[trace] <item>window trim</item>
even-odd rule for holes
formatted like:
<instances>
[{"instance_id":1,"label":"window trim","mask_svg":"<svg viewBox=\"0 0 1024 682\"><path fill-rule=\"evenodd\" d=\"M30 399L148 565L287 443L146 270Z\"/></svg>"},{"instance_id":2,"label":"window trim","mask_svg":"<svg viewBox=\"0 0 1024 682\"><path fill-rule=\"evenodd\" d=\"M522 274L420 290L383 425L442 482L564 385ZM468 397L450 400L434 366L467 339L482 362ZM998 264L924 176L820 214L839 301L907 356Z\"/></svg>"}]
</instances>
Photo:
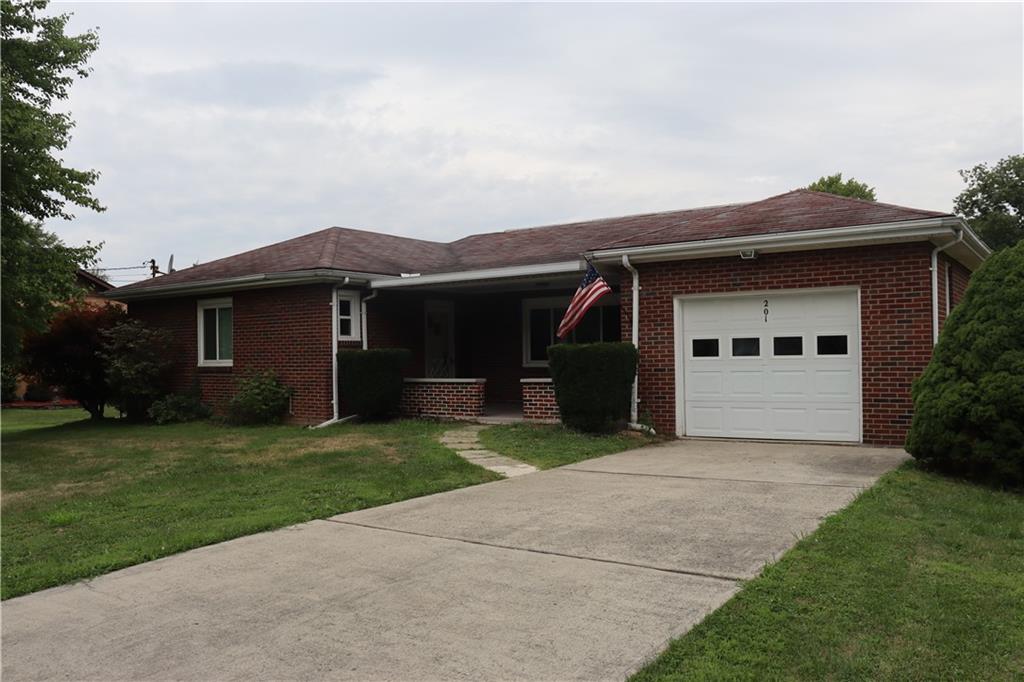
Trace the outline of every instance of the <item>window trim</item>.
<instances>
[{"instance_id":1,"label":"window trim","mask_svg":"<svg viewBox=\"0 0 1024 682\"><path fill-rule=\"evenodd\" d=\"M521 300L522 314L522 367L527 368L549 368L549 360L531 360L529 356L530 344L530 311L539 309L567 308L571 300L572 296L558 297L525 298ZM620 305L620 296L616 293L609 293L597 301L592 307L604 307ZM554 321L551 326L555 326Z\"/></svg>"},{"instance_id":2,"label":"window trim","mask_svg":"<svg viewBox=\"0 0 1024 682\"><path fill-rule=\"evenodd\" d=\"M759 334L740 334L729 336L728 359L749 360L764 359L764 350L763 335ZM754 339L755 337L758 341L758 355L735 355L734 350L733 341L737 339Z\"/></svg>"},{"instance_id":3,"label":"window trim","mask_svg":"<svg viewBox=\"0 0 1024 682\"><path fill-rule=\"evenodd\" d=\"M335 327L336 337L337 341L362 341L361 320L361 299L360 292L356 290L346 289L335 289L335 300L333 322ZM341 334L340 321L340 307L337 302L342 300L348 300L350 303L350 314L346 319L351 319L351 333L347 335Z\"/></svg>"},{"instance_id":4,"label":"window trim","mask_svg":"<svg viewBox=\"0 0 1024 682\"><path fill-rule=\"evenodd\" d=\"M690 337L687 349L689 359L696 361L710 361L722 359L722 340L720 336L716 335L705 335L697 336L695 335ZM693 342L697 340L713 340L717 342L716 355L712 356L699 356L693 354Z\"/></svg>"},{"instance_id":5,"label":"window trim","mask_svg":"<svg viewBox=\"0 0 1024 682\"><path fill-rule=\"evenodd\" d=\"M849 358L852 356L851 351L853 335L847 331L826 331L822 332L815 332L813 335L813 350L815 358ZM842 336L846 337L846 342L847 350L845 354L822 354L818 352L818 341L819 337L826 337L829 336Z\"/></svg>"},{"instance_id":6,"label":"window trim","mask_svg":"<svg viewBox=\"0 0 1024 682\"><path fill-rule=\"evenodd\" d=\"M807 341L805 333L788 333L783 332L779 333L770 333L770 358L791 359L795 359L808 357L807 348ZM776 354L775 349L775 338L801 338L801 354Z\"/></svg>"},{"instance_id":7,"label":"window trim","mask_svg":"<svg viewBox=\"0 0 1024 682\"><path fill-rule=\"evenodd\" d=\"M197 301L197 358L199 367L233 367L233 358L209 360L204 358L204 311L208 309L215 309L232 308L232 351L234 346L233 341L234 322L233 301L231 297L212 299L205 299ZM219 337L216 344L219 354ZM219 335L219 327L214 332Z\"/></svg>"}]
</instances>

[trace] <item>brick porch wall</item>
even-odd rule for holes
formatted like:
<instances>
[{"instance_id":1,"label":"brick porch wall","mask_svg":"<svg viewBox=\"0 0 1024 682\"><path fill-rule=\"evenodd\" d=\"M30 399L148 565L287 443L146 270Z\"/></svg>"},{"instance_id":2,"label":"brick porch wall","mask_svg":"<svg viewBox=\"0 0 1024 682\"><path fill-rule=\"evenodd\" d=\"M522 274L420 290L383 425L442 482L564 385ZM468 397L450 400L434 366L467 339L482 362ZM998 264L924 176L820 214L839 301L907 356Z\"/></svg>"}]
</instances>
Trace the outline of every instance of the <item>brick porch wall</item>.
<instances>
[{"instance_id":1,"label":"brick porch wall","mask_svg":"<svg viewBox=\"0 0 1024 682\"><path fill-rule=\"evenodd\" d=\"M528 421L549 422L558 422L561 418L555 395L553 384L551 378L530 379L521 379L522 406L523 418Z\"/></svg>"},{"instance_id":2,"label":"brick porch wall","mask_svg":"<svg viewBox=\"0 0 1024 682\"><path fill-rule=\"evenodd\" d=\"M236 381L250 371L271 369L294 391L289 421L307 424L324 421L332 416L331 310L330 305L332 286L325 284L249 290L223 295L161 299L128 303L129 315L150 325L167 329L172 334L168 352L174 358L172 390L187 391L197 381L204 401L222 414L234 392ZM231 297L233 304L233 367L198 367L197 330L197 301L209 298Z\"/></svg>"},{"instance_id":3,"label":"brick porch wall","mask_svg":"<svg viewBox=\"0 0 1024 682\"><path fill-rule=\"evenodd\" d=\"M470 419L483 415L486 379L405 379L400 407L402 415L412 417L430 417L448 419Z\"/></svg>"},{"instance_id":4,"label":"brick porch wall","mask_svg":"<svg viewBox=\"0 0 1024 682\"><path fill-rule=\"evenodd\" d=\"M640 413L650 412L659 433L675 433L675 379L673 299L674 295L748 292L842 286L860 287L862 352L863 433L865 443L884 445L902 445L911 417L910 385L925 367L931 355L930 243L915 243L760 255L756 260L746 261L734 257L648 264L639 264L641 290L640 305ZM631 337L631 297L628 291L622 295L622 327L624 340ZM960 266L953 266L953 299L958 302L967 278ZM622 282L629 282L625 270Z\"/></svg>"}]
</instances>

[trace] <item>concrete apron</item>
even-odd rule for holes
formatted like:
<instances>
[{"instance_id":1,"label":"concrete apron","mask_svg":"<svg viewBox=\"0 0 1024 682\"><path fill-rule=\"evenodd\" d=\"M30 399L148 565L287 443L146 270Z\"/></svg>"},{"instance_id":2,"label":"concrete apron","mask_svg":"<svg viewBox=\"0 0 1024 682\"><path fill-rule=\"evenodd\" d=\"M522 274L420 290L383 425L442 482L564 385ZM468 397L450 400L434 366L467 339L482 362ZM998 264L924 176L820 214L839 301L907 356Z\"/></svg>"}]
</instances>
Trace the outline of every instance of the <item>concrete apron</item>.
<instances>
[{"instance_id":1,"label":"concrete apron","mask_svg":"<svg viewBox=\"0 0 1024 682\"><path fill-rule=\"evenodd\" d=\"M310 679L621 679L737 591L738 580L751 577L906 455L899 451L844 447L683 441L583 462L572 466L356 512L202 548L78 583L3 602L3 679Z\"/></svg>"}]
</instances>

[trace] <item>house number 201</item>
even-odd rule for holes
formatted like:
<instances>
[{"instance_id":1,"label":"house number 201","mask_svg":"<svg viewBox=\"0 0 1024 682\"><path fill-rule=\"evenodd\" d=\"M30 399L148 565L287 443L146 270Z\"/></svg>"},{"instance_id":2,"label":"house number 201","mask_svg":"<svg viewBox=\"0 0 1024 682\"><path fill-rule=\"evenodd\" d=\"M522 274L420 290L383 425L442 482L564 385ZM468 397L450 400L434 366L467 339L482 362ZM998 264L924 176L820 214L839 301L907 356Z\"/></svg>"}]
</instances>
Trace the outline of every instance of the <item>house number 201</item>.
<instances>
[{"instance_id":1,"label":"house number 201","mask_svg":"<svg viewBox=\"0 0 1024 682\"><path fill-rule=\"evenodd\" d=\"M763 300L763 309L764 321L766 324L768 320L769 310L769 306L768 299Z\"/></svg>"}]
</instances>

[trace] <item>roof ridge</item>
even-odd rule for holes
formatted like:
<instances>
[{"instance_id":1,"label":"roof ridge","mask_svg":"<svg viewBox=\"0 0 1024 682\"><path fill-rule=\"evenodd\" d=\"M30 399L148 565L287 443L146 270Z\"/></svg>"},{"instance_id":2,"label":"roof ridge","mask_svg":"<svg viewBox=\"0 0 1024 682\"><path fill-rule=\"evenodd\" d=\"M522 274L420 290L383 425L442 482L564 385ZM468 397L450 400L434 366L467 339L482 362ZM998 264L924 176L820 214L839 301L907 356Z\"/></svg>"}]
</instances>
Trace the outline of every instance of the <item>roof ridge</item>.
<instances>
[{"instance_id":1,"label":"roof ridge","mask_svg":"<svg viewBox=\"0 0 1024 682\"><path fill-rule=\"evenodd\" d=\"M408 241L436 245L444 246L452 242L442 242L395 234L373 230L343 226L332 226L324 229L333 230L340 230L370 234Z\"/></svg>"},{"instance_id":2,"label":"roof ridge","mask_svg":"<svg viewBox=\"0 0 1024 682\"><path fill-rule=\"evenodd\" d=\"M789 193L801 192L854 202L875 206L882 206L904 210L912 211L923 214L934 215L946 215L945 213L910 207L903 205L864 199L857 197L853 197L815 190L804 187L793 190Z\"/></svg>"},{"instance_id":3,"label":"roof ridge","mask_svg":"<svg viewBox=\"0 0 1024 682\"><path fill-rule=\"evenodd\" d=\"M551 223L543 225L507 229L488 232L470 234L457 240L446 243L451 245L456 244L467 239L489 235L564 227L574 225L622 220L664 215L675 213L691 212L714 208L743 205L743 202L728 204L715 204L691 208L671 209L660 211L627 214L608 217L577 220L567 222Z\"/></svg>"},{"instance_id":4,"label":"roof ridge","mask_svg":"<svg viewBox=\"0 0 1024 682\"><path fill-rule=\"evenodd\" d=\"M328 268L332 266L338 247L340 239L340 229L333 227L328 229L328 233L327 238L324 242L318 262L318 267Z\"/></svg>"},{"instance_id":5,"label":"roof ridge","mask_svg":"<svg viewBox=\"0 0 1024 682\"><path fill-rule=\"evenodd\" d=\"M710 214L711 215L701 216L700 221L717 217L738 209L756 205L760 203L792 193L792 191L790 191L760 200L749 202L742 202L721 206L724 210ZM649 231L621 238L608 243L602 244L594 248L610 248L622 242L632 240L639 237L652 235L672 228L674 226L664 226ZM712 206L708 208L716 208Z\"/></svg>"}]
</instances>

